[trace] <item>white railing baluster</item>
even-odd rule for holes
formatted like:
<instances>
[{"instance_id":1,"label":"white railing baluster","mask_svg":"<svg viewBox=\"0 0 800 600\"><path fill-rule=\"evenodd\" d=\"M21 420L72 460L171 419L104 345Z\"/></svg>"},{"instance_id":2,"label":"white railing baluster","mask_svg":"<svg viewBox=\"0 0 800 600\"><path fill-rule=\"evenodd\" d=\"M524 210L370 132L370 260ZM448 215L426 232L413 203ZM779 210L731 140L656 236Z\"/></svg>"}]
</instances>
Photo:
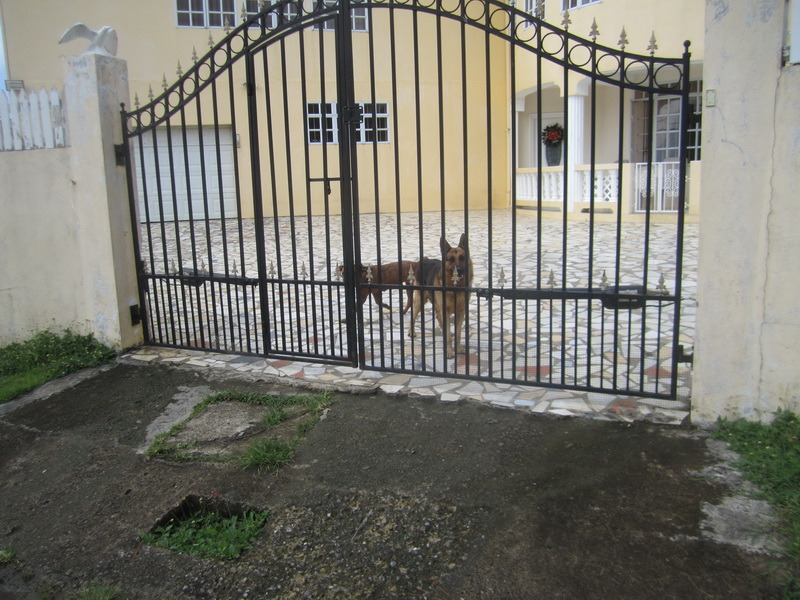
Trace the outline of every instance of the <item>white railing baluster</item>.
<instances>
[{"instance_id":1,"label":"white railing baluster","mask_svg":"<svg viewBox=\"0 0 800 600\"><path fill-rule=\"evenodd\" d=\"M31 127L31 137L32 147L36 149L44 147L44 141L42 131L42 125L39 104L39 95L34 91L28 95L28 103Z\"/></svg>"},{"instance_id":2,"label":"white railing baluster","mask_svg":"<svg viewBox=\"0 0 800 600\"><path fill-rule=\"evenodd\" d=\"M43 143L45 148L53 148L54 144L53 123L50 105L49 96L45 89L43 88L38 92L41 127L42 125Z\"/></svg>"},{"instance_id":3,"label":"white railing baluster","mask_svg":"<svg viewBox=\"0 0 800 600\"><path fill-rule=\"evenodd\" d=\"M11 112L9 100L5 93L0 91L0 150L5 151L13 150L13 145L11 125Z\"/></svg>"},{"instance_id":4,"label":"white railing baluster","mask_svg":"<svg viewBox=\"0 0 800 600\"><path fill-rule=\"evenodd\" d=\"M58 92L53 88L50 93L50 101L55 147L65 147L68 145L67 141L66 118L66 113L61 103Z\"/></svg>"},{"instance_id":5,"label":"white railing baluster","mask_svg":"<svg viewBox=\"0 0 800 600\"><path fill-rule=\"evenodd\" d=\"M5 93L0 91L0 151L14 151L62 147L66 146L66 118L58 92L54 89L49 93L43 87L39 92L22 90Z\"/></svg>"}]
</instances>

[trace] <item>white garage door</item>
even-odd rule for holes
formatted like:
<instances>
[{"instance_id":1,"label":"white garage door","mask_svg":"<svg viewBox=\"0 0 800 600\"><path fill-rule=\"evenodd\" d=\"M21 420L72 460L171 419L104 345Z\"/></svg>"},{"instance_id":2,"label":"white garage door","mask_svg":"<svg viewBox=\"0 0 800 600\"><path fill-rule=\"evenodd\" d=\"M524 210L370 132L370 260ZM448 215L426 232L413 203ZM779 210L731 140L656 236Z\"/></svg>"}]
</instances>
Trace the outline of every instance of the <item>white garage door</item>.
<instances>
[{"instance_id":1,"label":"white garage door","mask_svg":"<svg viewBox=\"0 0 800 600\"><path fill-rule=\"evenodd\" d=\"M172 128L170 132L172 150L171 156L166 128L157 130L155 148L152 133L143 135L144 182L141 168L136 168L140 216L141 220L158 221L174 219L176 208L179 220L228 217L237 217L234 169L234 148L231 127L219 127L219 153L214 127L202 127L202 153L200 127L189 127L185 129L185 142L182 128ZM138 148L134 148L135 161L143 160ZM149 212L145 211L145 188L146 192ZM205 179L205 194L203 185Z\"/></svg>"}]
</instances>

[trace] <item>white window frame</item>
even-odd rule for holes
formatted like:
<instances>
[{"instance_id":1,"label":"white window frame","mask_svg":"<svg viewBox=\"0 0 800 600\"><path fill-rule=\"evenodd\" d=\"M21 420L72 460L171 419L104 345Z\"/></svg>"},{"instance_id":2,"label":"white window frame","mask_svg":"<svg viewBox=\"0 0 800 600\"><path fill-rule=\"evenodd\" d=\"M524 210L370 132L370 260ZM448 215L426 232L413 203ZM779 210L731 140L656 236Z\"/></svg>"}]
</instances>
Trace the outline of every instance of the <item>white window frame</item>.
<instances>
[{"instance_id":1,"label":"white window frame","mask_svg":"<svg viewBox=\"0 0 800 600\"><path fill-rule=\"evenodd\" d=\"M266 7L275 5L281 0L245 0L245 10L247 18L254 16L261 12ZM266 27L269 31L277 28L280 22L281 11L274 10L268 14ZM298 16L298 3L290 3L283 8L285 21L290 21L294 19ZM255 22L250 27L260 27L260 23Z\"/></svg>"},{"instance_id":2,"label":"white window frame","mask_svg":"<svg viewBox=\"0 0 800 600\"><path fill-rule=\"evenodd\" d=\"M363 120L354 131L355 141L359 144L385 144L390 143L390 131L389 110L387 102L359 102L363 113ZM321 102L308 102L306 106L306 122L307 140L310 145L323 145L323 131L325 134L325 144L338 144L338 107L336 102L326 102L324 114L321 108Z\"/></svg>"},{"instance_id":3,"label":"white window frame","mask_svg":"<svg viewBox=\"0 0 800 600\"><path fill-rule=\"evenodd\" d=\"M634 132L652 139L652 150L653 162L667 162L679 160L679 139L681 116L681 101L679 96L664 94L656 94L653 99L655 114L651 130L647 132L637 129L636 124L632 125ZM694 79L690 81L689 106L693 116L687 130L687 152L689 161L701 160L701 146L703 82L701 79ZM633 102L647 102L647 94L637 91Z\"/></svg>"},{"instance_id":4,"label":"white window frame","mask_svg":"<svg viewBox=\"0 0 800 600\"><path fill-rule=\"evenodd\" d=\"M308 143L312 145L333 144L338 144L338 129L337 125L338 113L337 102L324 102L325 107L323 112L322 106L323 102L308 102L306 108L306 117L307 139ZM323 132L326 138L323 143Z\"/></svg>"},{"instance_id":5,"label":"white window frame","mask_svg":"<svg viewBox=\"0 0 800 600\"><path fill-rule=\"evenodd\" d=\"M356 143L389 143L389 120L388 103L384 102L362 102L358 104L362 107L363 118L355 132L356 139Z\"/></svg>"},{"instance_id":6,"label":"white window frame","mask_svg":"<svg viewBox=\"0 0 800 600\"><path fill-rule=\"evenodd\" d=\"M353 5L351 8L351 28L353 32L369 32L369 13L367 7L357 6ZM336 26L336 19L328 19L320 23L316 23L313 28L316 30L322 29L324 31L334 31ZM325 0L325 6L334 6L337 4L336 0ZM314 0L315 4L317 0Z\"/></svg>"},{"instance_id":7,"label":"white window frame","mask_svg":"<svg viewBox=\"0 0 800 600\"><path fill-rule=\"evenodd\" d=\"M236 0L175 0L176 26L183 28L223 28L227 26L233 27L237 23ZM188 18L188 23L181 23L181 17Z\"/></svg>"},{"instance_id":8,"label":"white window frame","mask_svg":"<svg viewBox=\"0 0 800 600\"><path fill-rule=\"evenodd\" d=\"M538 0L523 0L523 8L524 12L534 17L537 17L544 20L545 3L542 4L542 14L537 16L537 8ZM527 28L533 26L533 21L526 21L524 27Z\"/></svg>"},{"instance_id":9,"label":"white window frame","mask_svg":"<svg viewBox=\"0 0 800 600\"><path fill-rule=\"evenodd\" d=\"M574 10L588 5L595 4L601 2L601 0L562 0L562 12L569 10Z\"/></svg>"}]
</instances>

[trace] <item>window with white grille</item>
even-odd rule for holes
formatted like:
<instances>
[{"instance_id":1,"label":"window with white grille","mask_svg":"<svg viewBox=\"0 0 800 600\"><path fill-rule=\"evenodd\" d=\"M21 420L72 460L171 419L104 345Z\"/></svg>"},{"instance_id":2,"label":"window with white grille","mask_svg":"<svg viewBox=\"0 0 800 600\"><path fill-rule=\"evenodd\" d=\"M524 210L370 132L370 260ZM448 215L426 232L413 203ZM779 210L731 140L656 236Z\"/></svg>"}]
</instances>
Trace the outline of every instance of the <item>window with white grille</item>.
<instances>
[{"instance_id":1,"label":"window with white grille","mask_svg":"<svg viewBox=\"0 0 800 600\"><path fill-rule=\"evenodd\" d=\"M588 5L598 3L602 0L562 0L562 11L570 10L582 7Z\"/></svg>"},{"instance_id":2,"label":"window with white grille","mask_svg":"<svg viewBox=\"0 0 800 600\"><path fill-rule=\"evenodd\" d=\"M537 17L541 19L545 19L545 3L538 0L524 0L523 4L523 8L524 12L534 17ZM533 22L529 22L524 25L528 27L532 26Z\"/></svg>"},{"instance_id":3,"label":"window with white grille","mask_svg":"<svg viewBox=\"0 0 800 600\"><path fill-rule=\"evenodd\" d=\"M365 7L351 6L351 25L352 31L363 32L368 31L368 9ZM331 31L335 30L336 19L328 19L319 24L314 25L314 29L322 29L326 31ZM336 0L326 0L325 6L337 6Z\"/></svg>"},{"instance_id":4,"label":"window with white grille","mask_svg":"<svg viewBox=\"0 0 800 600\"><path fill-rule=\"evenodd\" d=\"M306 106L307 139L310 144L317 144L328 143L335 144L339 142L337 125L338 115L338 105L334 102L321 103L317 102L309 102ZM388 104L384 102L368 103L362 101L359 105L362 109L363 119L355 129L354 136L356 143L386 143L390 142L389 129L389 113Z\"/></svg>"},{"instance_id":5,"label":"window with white grille","mask_svg":"<svg viewBox=\"0 0 800 600\"><path fill-rule=\"evenodd\" d=\"M177 23L179 27L210 27L219 28L228 26L233 28L237 23L235 10L236 9L234 0L176 0L176 11Z\"/></svg>"}]
</instances>

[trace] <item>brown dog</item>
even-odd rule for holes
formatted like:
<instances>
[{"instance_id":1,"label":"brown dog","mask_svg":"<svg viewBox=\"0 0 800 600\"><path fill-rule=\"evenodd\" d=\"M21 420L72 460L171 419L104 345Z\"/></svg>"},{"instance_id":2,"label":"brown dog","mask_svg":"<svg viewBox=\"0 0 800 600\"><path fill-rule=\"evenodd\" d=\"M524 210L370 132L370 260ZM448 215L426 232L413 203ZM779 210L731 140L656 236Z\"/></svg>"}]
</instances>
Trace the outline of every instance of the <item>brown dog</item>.
<instances>
[{"instance_id":1,"label":"brown dog","mask_svg":"<svg viewBox=\"0 0 800 600\"><path fill-rule=\"evenodd\" d=\"M398 285L408 281L409 273L417 271L419 263L417 262L403 260L378 266L374 265L361 266L359 275L362 286L358 306L361 308L370 294L380 307L391 310L390 306L382 302L383 287L370 287L369 284L388 285ZM412 304L413 290L406 290L407 302L402 312L406 313ZM344 266L340 265L337 269L342 277L344 272Z\"/></svg>"},{"instance_id":2,"label":"brown dog","mask_svg":"<svg viewBox=\"0 0 800 600\"><path fill-rule=\"evenodd\" d=\"M473 264L469 253L466 233L462 233L458 247L452 247L443 236L440 245L444 260L422 258L415 276L420 286L454 288L454 291L430 290L419 289L415 294L408 336L415 337L414 326L417 315L420 313L425 302L432 302L440 326L444 333L447 358L455 357L455 351L461 352L461 335L470 295L468 288L472 286L473 274ZM455 340L451 345L450 326L450 317L454 317Z\"/></svg>"}]
</instances>

